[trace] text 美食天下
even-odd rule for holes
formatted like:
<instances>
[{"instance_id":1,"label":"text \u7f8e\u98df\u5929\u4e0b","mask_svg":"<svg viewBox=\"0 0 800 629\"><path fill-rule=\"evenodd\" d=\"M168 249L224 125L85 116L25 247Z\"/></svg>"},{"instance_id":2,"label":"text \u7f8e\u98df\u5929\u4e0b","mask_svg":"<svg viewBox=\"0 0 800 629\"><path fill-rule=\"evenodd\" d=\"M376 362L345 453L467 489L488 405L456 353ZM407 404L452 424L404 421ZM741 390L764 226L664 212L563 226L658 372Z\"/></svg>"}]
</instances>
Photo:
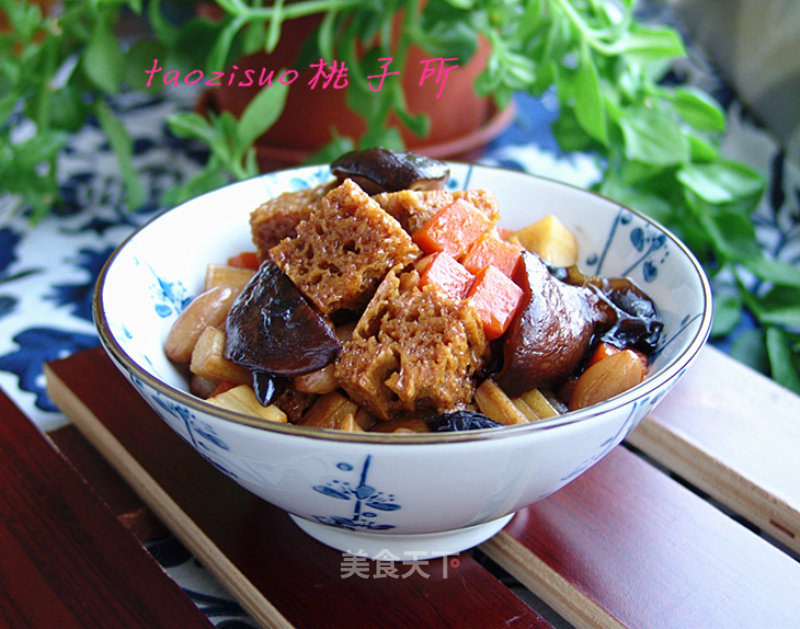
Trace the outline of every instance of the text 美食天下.
<instances>
[{"instance_id":1,"label":"text \u7f8e\u98df\u5929\u4e0b","mask_svg":"<svg viewBox=\"0 0 800 629\"><path fill-rule=\"evenodd\" d=\"M258 68L242 68L234 64L229 70L205 72L199 69L194 69L183 74L178 70L165 70L158 65L158 59L154 59L151 69L144 71L147 76L146 87L151 87L159 74L163 85L176 87L181 84L190 85L200 84L211 87L268 87L276 84L291 85L300 78L300 72L295 69L282 70L278 71L264 67ZM329 62L322 59L309 65L312 75L306 84L309 89L343 89L349 86L349 70L345 62L336 60ZM433 81L438 87L436 99L441 97L449 72L458 67L457 58L436 57L420 61L418 86L423 86L426 82ZM399 75L400 71L391 69L393 58L379 58L380 66L379 71L366 77L370 90L377 92L383 88L387 79Z\"/></svg>"}]
</instances>

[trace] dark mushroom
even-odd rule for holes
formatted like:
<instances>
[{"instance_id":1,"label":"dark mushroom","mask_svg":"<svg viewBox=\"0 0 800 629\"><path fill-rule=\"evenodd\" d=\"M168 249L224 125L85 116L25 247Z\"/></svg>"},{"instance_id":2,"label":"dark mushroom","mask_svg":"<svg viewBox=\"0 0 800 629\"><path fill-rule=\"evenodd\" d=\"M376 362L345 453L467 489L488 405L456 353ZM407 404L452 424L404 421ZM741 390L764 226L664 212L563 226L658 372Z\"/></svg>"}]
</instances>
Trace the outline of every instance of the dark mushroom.
<instances>
[{"instance_id":1,"label":"dark mushroom","mask_svg":"<svg viewBox=\"0 0 800 629\"><path fill-rule=\"evenodd\" d=\"M523 301L503 340L503 366L495 379L509 395L515 396L537 387L558 386L577 371L596 343L603 341L621 348L634 348L649 356L655 350L660 338L663 323L652 299L629 278L600 278L583 276L577 268L562 269L548 266L534 253L524 252L515 269L513 279L524 289Z\"/></svg>"},{"instance_id":2,"label":"dark mushroom","mask_svg":"<svg viewBox=\"0 0 800 629\"><path fill-rule=\"evenodd\" d=\"M538 256L525 251L515 267L513 278L524 290L523 301L505 336L503 344L503 368L495 379L509 395L516 396L534 388L559 384L575 371L589 349L596 326L606 314L595 306L598 299L590 289L565 283L552 276L548 268Z\"/></svg>"},{"instance_id":3,"label":"dark mushroom","mask_svg":"<svg viewBox=\"0 0 800 629\"><path fill-rule=\"evenodd\" d=\"M379 147L348 152L332 162L330 166L339 183L349 178L359 185L364 191L371 195L383 192L392 192L409 189L414 190L430 190L443 189L449 177L449 167L443 162L410 152L398 152Z\"/></svg>"},{"instance_id":4,"label":"dark mushroom","mask_svg":"<svg viewBox=\"0 0 800 629\"><path fill-rule=\"evenodd\" d=\"M273 376L294 376L320 369L333 360L340 351L341 345L330 325L305 299L290 279L272 261L265 261L234 303L226 320L226 358L253 371L264 372ZM269 394L265 391L265 399Z\"/></svg>"}]
</instances>

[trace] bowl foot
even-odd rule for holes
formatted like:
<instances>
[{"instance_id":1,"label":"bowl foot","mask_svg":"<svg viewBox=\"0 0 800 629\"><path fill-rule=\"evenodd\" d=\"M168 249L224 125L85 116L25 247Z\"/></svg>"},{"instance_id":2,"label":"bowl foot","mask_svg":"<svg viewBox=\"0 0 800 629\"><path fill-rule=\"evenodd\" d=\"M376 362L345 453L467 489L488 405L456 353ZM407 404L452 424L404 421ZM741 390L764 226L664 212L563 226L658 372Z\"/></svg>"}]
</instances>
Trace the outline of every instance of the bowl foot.
<instances>
[{"instance_id":1,"label":"bowl foot","mask_svg":"<svg viewBox=\"0 0 800 629\"><path fill-rule=\"evenodd\" d=\"M368 533L340 528L312 521L290 514L293 521L310 536L327 545L343 552L380 560L403 561L425 560L457 553L477 545L486 540L502 529L513 516L513 513L485 523L459 529L423 534L390 534Z\"/></svg>"}]
</instances>

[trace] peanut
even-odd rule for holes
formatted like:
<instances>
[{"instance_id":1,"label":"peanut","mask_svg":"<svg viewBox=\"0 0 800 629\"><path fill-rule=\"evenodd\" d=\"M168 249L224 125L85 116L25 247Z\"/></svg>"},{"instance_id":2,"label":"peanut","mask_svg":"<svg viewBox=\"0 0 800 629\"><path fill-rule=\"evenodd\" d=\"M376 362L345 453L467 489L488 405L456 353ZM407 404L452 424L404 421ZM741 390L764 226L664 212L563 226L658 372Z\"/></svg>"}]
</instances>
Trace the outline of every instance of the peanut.
<instances>
[{"instance_id":1,"label":"peanut","mask_svg":"<svg viewBox=\"0 0 800 629\"><path fill-rule=\"evenodd\" d=\"M587 407L615 396L629 389L642 381L645 375L645 368L639 356L632 350L626 349L606 357L592 365L580 375L571 393L569 403L569 409L574 410Z\"/></svg>"},{"instance_id":2,"label":"peanut","mask_svg":"<svg viewBox=\"0 0 800 629\"><path fill-rule=\"evenodd\" d=\"M189 363L195 343L207 326L218 326L223 323L236 296L235 291L229 287L219 286L202 293L193 299L174 322L167 336L164 346L167 357L175 363Z\"/></svg>"},{"instance_id":3,"label":"peanut","mask_svg":"<svg viewBox=\"0 0 800 629\"><path fill-rule=\"evenodd\" d=\"M225 332L212 326L207 326L203 331L195 344L191 357L190 370L195 376L200 376L216 383L225 381L237 384L251 384L253 379L251 372L244 367L230 361L224 357L225 339Z\"/></svg>"}]
</instances>

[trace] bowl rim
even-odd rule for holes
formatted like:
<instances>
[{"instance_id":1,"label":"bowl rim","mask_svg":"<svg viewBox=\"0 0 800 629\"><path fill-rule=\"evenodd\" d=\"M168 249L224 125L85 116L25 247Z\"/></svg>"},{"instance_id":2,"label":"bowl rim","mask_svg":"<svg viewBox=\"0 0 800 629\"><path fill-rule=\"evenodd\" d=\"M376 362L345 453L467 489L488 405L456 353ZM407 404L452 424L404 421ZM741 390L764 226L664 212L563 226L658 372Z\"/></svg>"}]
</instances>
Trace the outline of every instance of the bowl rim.
<instances>
[{"instance_id":1,"label":"bowl rim","mask_svg":"<svg viewBox=\"0 0 800 629\"><path fill-rule=\"evenodd\" d=\"M159 393L177 400L189 408L238 425L250 427L274 433L327 441L401 446L408 445L439 445L511 438L526 434L591 420L650 396L668 381L679 377L694 361L709 337L713 315L713 301L710 283L704 270L690 249L668 229L655 220L638 211L599 193L573 184L548 177L498 166L454 161L446 161L451 166L500 171L539 180L552 185L561 186L599 198L629 212L663 233L688 260L700 285L703 304L700 324L687 349L656 373L621 394L587 408L567 412L552 418L514 426L453 432L407 433L402 434L367 432L353 433L332 429L308 427L287 423L270 422L214 405L188 392L168 384L153 375L129 356L116 339L109 326L103 305L104 288L109 271L122 252L139 234L165 215L199 199L258 179L302 171L316 172L327 164L318 164L282 169L226 185L165 209L144 222L126 237L114 250L104 264L95 283L92 305L94 323L105 351L120 365Z\"/></svg>"}]
</instances>

